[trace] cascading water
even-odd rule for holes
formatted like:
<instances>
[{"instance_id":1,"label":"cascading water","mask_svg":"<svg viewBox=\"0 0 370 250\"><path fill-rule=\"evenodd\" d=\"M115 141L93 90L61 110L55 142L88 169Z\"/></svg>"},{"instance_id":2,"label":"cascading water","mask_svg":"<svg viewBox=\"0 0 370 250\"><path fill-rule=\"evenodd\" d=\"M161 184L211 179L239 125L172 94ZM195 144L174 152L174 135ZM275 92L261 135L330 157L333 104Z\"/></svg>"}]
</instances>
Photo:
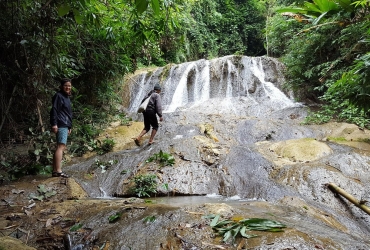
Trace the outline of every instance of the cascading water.
<instances>
[{"instance_id":1,"label":"cascading water","mask_svg":"<svg viewBox=\"0 0 370 250\"><path fill-rule=\"evenodd\" d=\"M135 112L141 101L145 96L153 87L156 82L162 84L162 102L165 113L187 110L193 108L197 108L201 105L205 112L208 108L211 113L217 110L226 112L231 111L235 112L235 107L239 105L234 102L238 99L244 103L247 103L249 107L263 103L265 106L275 110L297 105L278 88L283 82L283 77L280 73L282 65L270 58L262 57L252 57L226 56L228 57L219 58L212 60L202 60L175 65L156 69L152 74L146 73L136 76L134 80L128 82L129 90L131 97L128 112ZM211 105L206 105L213 101L216 102Z\"/></svg>"}]
</instances>

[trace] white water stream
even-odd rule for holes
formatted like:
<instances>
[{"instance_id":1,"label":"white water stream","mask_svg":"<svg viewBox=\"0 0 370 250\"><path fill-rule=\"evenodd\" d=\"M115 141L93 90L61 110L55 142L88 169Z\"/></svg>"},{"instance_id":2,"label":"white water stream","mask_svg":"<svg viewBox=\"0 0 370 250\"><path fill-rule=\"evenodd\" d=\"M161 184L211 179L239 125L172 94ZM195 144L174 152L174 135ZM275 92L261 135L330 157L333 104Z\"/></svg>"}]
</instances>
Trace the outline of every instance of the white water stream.
<instances>
[{"instance_id":1,"label":"white water stream","mask_svg":"<svg viewBox=\"0 0 370 250\"><path fill-rule=\"evenodd\" d=\"M269 108L275 110L299 105L292 100L292 96L287 96L277 87L283 84L284 79L270 76L275 75L281 66L277 61L261 57L242 57L226 56L228 57L219 58L212 60L202 60L175 65L170 68L159 68L150 73L145 73L136 77L134 81L130 85L131 100L128 109L129 112L135 112L141 101L156 83L160 83L162 87L162 102L164 109L164 113L187 110L200 107L207 112L231 112L235 113L241 102L249 106L257 106L262 103L267 104ZM270 71L267 76L264 68ZM163 78L169 73L166 79Z\"/></svg>"}]
</instances>

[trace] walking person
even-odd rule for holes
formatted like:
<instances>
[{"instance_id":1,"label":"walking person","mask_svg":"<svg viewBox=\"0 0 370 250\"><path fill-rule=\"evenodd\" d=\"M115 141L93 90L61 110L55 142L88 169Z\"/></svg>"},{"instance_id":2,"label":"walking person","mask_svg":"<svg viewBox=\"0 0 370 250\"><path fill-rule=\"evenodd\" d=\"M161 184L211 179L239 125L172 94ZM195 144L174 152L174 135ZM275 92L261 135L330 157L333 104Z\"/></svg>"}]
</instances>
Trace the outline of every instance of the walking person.
<instances>
[{"instance_id":1,"label":"walking person","mask_svg":"<svg viewBox=\"0 0 370 250\"><path fill-rule=\"evenodd\" d=\"M144 135L152 128L152 130L148 144L150 145L154 143L154 138L158 130L159 125L158 123L157 114L161 122L163 121L162 112L162 106L160 92L161 94L161 88L159 84L156 84L153 90L149 92L142 102L147 98L150 96L150 99L148 105L146 109L143 113L144 117L144 128L138 136L139 137L133 138L136 145L139 146L141 145L141 140Z\"/></svg>"},{"instance_id":2,"label":"walking person","mask_svg":"<svg viewBox=\"0 0 370 250\"><path fill-rule=\"evenodd\" d=\"M53 170L52 177L62 177L67 178L69 177L66 173L62 172L61 168L63 153L66 148L67 140L68 136L71 132L72 122L72 110L70 98L71 92L71 80L65 78L60 81L60 90L53 96L52 101L52 107L50 113L50 121L51 129L56 135L57 143L57 147L54 153L53 160Z\"/></svg>"}]
</instances>

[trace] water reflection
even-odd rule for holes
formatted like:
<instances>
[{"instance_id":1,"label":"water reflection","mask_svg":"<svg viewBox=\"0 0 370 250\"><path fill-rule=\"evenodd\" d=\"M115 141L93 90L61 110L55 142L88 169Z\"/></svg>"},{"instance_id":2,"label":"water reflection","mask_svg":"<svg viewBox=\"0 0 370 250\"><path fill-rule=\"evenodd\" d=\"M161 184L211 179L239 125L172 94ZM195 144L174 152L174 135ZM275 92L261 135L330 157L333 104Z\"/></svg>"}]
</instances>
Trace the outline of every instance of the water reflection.
<instances>
[{"instance_id":1,"label":"water reflection","mask_svg":"<svg viewBox=\"0 0 370 250\"><path fill-rule=\"evenodd\" d=\"M238 196L226 197L220 195L214 194L208 194L210 195L200 196L171 196L163 197L149 198L144 200L154 203L159 204L169 205L179 207L185 206L200 205L206 203L224 203L232 205L238 205L243 204L247 202L260 201L264 201L256 198L250 199L242 199Z\"/></svg>"}]
</instances>

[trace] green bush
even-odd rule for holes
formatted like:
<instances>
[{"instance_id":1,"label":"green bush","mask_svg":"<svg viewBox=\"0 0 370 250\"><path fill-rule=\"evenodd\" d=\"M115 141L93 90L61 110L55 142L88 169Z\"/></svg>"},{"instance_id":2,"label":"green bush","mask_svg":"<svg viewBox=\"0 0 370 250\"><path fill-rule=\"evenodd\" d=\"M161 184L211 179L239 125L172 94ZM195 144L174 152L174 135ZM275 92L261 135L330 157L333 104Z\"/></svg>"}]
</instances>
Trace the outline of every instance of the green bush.
<instances>
[{"instance_id":1,"label":"green bush","mask_svg":"<svg viewBox=\"0 0 370 250\"><path fill-rule=\"evenodd\" d=\"M100 146L96 149L97 153L100 155L107 153L112 151L115 144L115 143L114 139L108 138L106 139L105 139L101 142L99 141Z\"/></svg>"},{"instance_id":2,"label":"green bush","mask_svg":"<svg viewBox=\"0 0 370 250\"><path fill-rule=\"evenodd\" d=\"M173 156L171 154L164 152L161 149L160 152L156 154L155 154L146 160L147 163L150 162L156 161L157 162L160 164L160 167L169 166L171 166L175 164L175 160Z\"/></svg>"},{"instance_id":3,"label":"green bush","mask_svg":"<svg viewBox=\"0 0 370 250\"><path fill-rule=\"evenodd\" d=\"M157 193L156 189L157 189L156 175L139 175L134 177L133 182L134 182L134 186L131 191L134 194L139 197L151 197L151 194Z\"/></svg>"}]
</instances>

